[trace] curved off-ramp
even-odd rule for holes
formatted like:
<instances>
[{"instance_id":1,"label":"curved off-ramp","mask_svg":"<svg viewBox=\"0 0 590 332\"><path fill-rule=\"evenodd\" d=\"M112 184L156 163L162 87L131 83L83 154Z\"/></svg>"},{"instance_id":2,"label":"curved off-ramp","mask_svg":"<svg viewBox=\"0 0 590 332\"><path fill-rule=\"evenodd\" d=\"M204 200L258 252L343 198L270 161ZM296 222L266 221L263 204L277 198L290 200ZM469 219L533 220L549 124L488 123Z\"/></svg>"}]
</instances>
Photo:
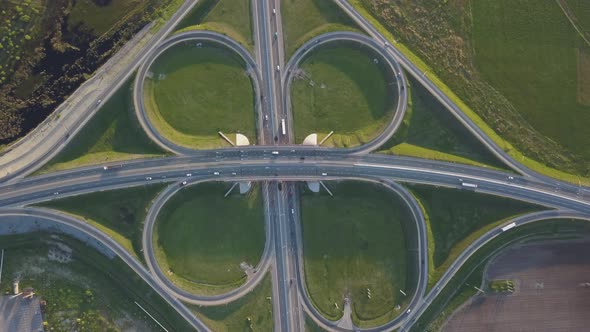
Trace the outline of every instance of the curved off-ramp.
<instances>
[{"instance_id":1,"label":"curved off-ramp","mask_svg":"<svg viewBox=\"0 0 590 332\"><path fill-rule=\"evenodd\" d=\"M222 34L215 32L203 30L194 30L178 33L162 42L154 51L148 55L142 64L139 69L134 83L133 98L135 112L140 124L149 138L165 150L180 155L188 155L195 154L198 150L179 145L169 140L160 134L147 115L144 99L144 82L152 64L162 53L174 46L189 41L195 41L213 43L222 46L239 55L244 62L252 84L255 96L256 112L252 115L256 116L260 107L260 89L262 82L259 71L256 63L247 49L237 42L230 38Z\"/></svg>"},{"instance_id":2,"label":"curved off-ramp","mask_svg":"<svg viewBox=\"0 0 590 332\"><path fill-rule=\"evenodd\" d=\"M358 33L341 31L343 32L330 32L314 37L302 45L293 55L285 66L283 80L283 107L289 118L289 123L293 124L294 119L291 109L291 102L290 97L291 85L296 71L300 64L304 59L318 48L327 44L339 42L350 42L358 44L371 50L383 58L386 62L396 82L397 92L398 96L397 103L394 113L389 123L377 136L367 143L355 147L345 148L337 148L344 153L359 154L365 154L375 150L387 142L397 130L403 121L407 108L408 95L407 88L407 84L403 70L397 60L389 53L385 49L382 45L373 39ZM294 130L288 131L292 136Z\"/></svg>"},{"instance_id":3,"label":"curved off-ramp","mask_svg":"<svg viewBox=\"0 0 590 332\"><path fill-rule=\"evenodd\" d=\"M427 295L423 298L419 304L411 314L408 319L402 327L404 331L409 330L416 321L441 292L452 278L466 262L469 258L485 245L502 234L503 234L502 227L510 224L515 223L514 229L529 224L550 219L576 219L590 221L590 214L585 214L578 212L563 210L551 210L547 211L535 212L516 217L492 229L470 244L455 260Z\"/></svg>"},{"instance_id":4,"label":"curved off-ramp","mask_svg":"<svg viewBox=\"0 0 590 332\"><path fill-rule=\"evenodd\" d=\"M151 206L146 216L143 231L142 242L144 258L153 277L159 285L177 298L185 302L198 305L204 305L208 306L225 304L234 301L252 291L264 278L268 269L272 259L274 238L273 235L272 224L267 216L265 216L265 229L266 239L264 249L260 260L255 268L255 274L240 286L226 293L217 295L207 296L194 294L183 289L173 283L164 273L161 269L156 259L153 244L153 232L157 216L161 209L169 199L184 187L211 181L215 179L206 180L200 179L199 180L187 181L187 184L182 186L177 183L168 186L164 191L160 193Z\"/></svg>"},{"instance_id":5,"label":"curved off-ramp","mask_svg":"<svg viewBox=\"0 0 590 332\"><path fill-rule=\"evenodd\" d=\"M35 220L43 220L55 223L61 226L83 234L95 240L122 260L174 309L189 323L198 331L210 331L208 327L204 324L183 304L166 291L136 259L124 248L110 237L101 231L87 223L71 216L48 209L38 208L4 208L0 210L0 223L6 218L31 218Z\"/></svg>"},{"instance_id":6,"label":"curved off-ramp","mask_svg":"<svg viewBox=\"0 0 590 332\"><path fill-rule=\"evenodd\" d=\"M427 228L425 219L420 206L415 197L406 188L391 180L387 179L359 178L352 180L357 180L382 185L391 190L401 198L408 207L415 221L417 240L416 244L417 258L416 266L417 272L417 276L416 287L410 301L404 310L401 314L389 322L380 326L369 328L354 327L354 331L364 331L373 332L391 330L398 327L408 318L409 314L408 309L412 312L416 306L420 304L427 288L428 276L428 257ZM304 309L312 320L322 328L328 331L349 331L351 330L337 326L338 321L332 321L323 316L313 304L306 286L304 272L303 253L301 224L299 221L295 226L297 253L296 257L297 263L297 278L300 295Z\"/></svg>"}]
</instances>

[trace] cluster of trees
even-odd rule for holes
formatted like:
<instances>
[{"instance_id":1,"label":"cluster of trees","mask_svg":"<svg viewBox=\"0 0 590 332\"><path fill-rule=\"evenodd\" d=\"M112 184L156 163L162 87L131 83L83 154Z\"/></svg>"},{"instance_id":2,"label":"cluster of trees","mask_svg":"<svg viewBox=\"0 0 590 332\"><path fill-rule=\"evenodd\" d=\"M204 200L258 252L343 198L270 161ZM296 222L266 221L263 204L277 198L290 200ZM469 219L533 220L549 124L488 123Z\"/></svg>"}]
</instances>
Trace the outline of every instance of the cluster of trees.
<instances>
[{"instance_id":1,"label":"cluster of trees","mask_svg":"<svg viewBox=\"0 0 590 332\"><path fill-rule=\"evenodd\" d=\"M45 12L31 20L29 15L38 14L30 4L31 0L26 0L20 5L14 5L9 2L2 4L4 12L16 13L14 19L24 24L27 16L32 27L28 28L35 34L25 33L19 30L21 34L8 35L7 39L20 35L22 39L17 48L21 53L17 56L2 58L8 45L15 45L15 40L11 38L12 44L5 44L3 38L0 50L0 89L0 145L8 144L23 136L45 119L61 102L77 88L100 66L141 28L154 19L160 6L167 4L171 0L149 0L150 5L146 6L147 10L128 17L124 22L118 22L117 27L105 35L97 36L82 23L73 27L67 25L67 18L75 0L45 0L46 7ZM99 5L108 5L111 0L92 0ZM3 28L7 29L18 25L13 22Z\"/></svg>"}]
</instances>

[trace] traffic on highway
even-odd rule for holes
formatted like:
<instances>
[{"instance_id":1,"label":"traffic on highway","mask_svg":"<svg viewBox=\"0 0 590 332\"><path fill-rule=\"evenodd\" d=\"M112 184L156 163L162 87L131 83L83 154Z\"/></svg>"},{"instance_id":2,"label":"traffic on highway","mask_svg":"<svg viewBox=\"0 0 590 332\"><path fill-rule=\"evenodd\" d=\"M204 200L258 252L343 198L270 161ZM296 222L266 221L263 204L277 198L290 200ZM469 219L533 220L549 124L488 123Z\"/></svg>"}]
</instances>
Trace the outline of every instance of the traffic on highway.
<instances>
[{"instance_id":1,"label":"traffic on highway","mask_svg":"<svg viewBox=\"0 0 590 332\"><path fill-rule=\"evenodd\" d=\"M253 56L243 45L224 34L203 30L186 31L166 37L198 1L187 1L122 75L121 82L137 70L133 93L135 112L141 126L151 140L173 155L164 157L139 159L87 166L40 175L31 174L64 148L62 129L47 129L48 138L34 153L16 148L0 160L0 166L7 170L0 174L0 219L18 216L54 222L73 228L95 239L127 264L198 331L209 331L208 327L187 308L184 303L208 306L227 304L251 292L269 271L272 277L273 322L275 331L305 331L306 316L326 331L350 331L338 322L326 318L312 302L305 280L299 187L297 182L355 180L368 182L383 186L400 197L410 209L415 228L411 230L416 256L413 268L417 277L407 308L392 320L378 327L354 327L354 331L407 331L428 307L463 264L482 246L503 233L533 222L559 217L590 220L590 191L585 187L563 182L535 173L509 156L406 57L345 0L334 0L369 36L353 32L329 32L312 38L301 45L285 64L281 1L251 0L255 51ZM210 181L237 182L261 181L266 241L260 262L254 267L255 273L241 286L224 294L212 296L195 295L174 284L161 269L156 260L152 239L157 215L168 200L184 188ZM150 121L144 106L144 82L155 59L172 46L186 42L211 43L231 50L243 60L255 94L257 145L205 150L190 149L164 138ZM347 41L369 48L382 56L393 74L391 93L398 96L393 115L382 132L367 143L353 148L329 148L296 144L290 95L295 72L304 59L317 48L338 41ZM489 230L462 252L432 289L427 292L428 272L428 241L426 224L422 209L414 196L401 183L423 184L494 195L537 204L550 210L521 215ZM512 171L508 171L434 160L371 153L388 141L401 126L408 106L406 72L426 87L488 149ZM115 241L93 226L72 216L40 208L31 208L31 204L94 192L141 186L154 183L163 183L168 185L151 204L143 226L142 249L147 268ZM80 130L97 109L83 109L77 114L56 121L67 121L72 135ZM100 101L105 103L119 85L101 95Z\"/></svg>"}]
</instances>

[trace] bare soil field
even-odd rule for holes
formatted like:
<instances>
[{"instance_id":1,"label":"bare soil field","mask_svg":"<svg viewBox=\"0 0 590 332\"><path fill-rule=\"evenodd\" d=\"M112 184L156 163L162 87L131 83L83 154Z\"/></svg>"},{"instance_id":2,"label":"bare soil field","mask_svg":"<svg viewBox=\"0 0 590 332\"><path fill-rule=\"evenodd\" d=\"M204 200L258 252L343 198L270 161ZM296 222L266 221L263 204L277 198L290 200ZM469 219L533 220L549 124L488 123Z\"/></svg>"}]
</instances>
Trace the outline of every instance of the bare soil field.
<instances>
[{"instance_id":1,"label":"bare soil field","mask_svg":"<svg viewBox=\"0 0 590 332\"><path fill-rule=\"evenodd\" d=\"M472 298L461 307L443 326L442 331L449 332L477 331L484 332L508 331L561 332L587 331L590 324L590 287L584 284L590 282L590 255L585 254L590 251L590 237L582 240L525 244L520 244L512 247L502 253L491 262L486 271L484 284L496 279L509 279L516 283L516 291L512 294L501 294L488 291L486 295L479 295Z\"/></svg>"}]
</instances>

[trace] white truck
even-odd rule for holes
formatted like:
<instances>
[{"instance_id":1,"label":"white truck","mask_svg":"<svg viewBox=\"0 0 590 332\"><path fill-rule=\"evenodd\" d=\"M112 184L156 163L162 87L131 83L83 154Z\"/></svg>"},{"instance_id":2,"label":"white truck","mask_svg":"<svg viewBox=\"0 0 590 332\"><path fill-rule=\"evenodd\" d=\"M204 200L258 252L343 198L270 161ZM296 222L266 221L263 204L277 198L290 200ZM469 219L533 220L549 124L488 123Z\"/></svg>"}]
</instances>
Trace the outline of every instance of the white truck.
<instances>
[{"instance_id":1,"label":"white truck","mask_svg":"<svg viewBox=\"0 0 590 332\"><path fill-rule=\"evenodd\" d=\"M473 188L478 188L478 185L476 184L464 182L462 182L462 186L464 187Z\"/></svg>"},{"instance_id":2,"label":"white truck","mask_svg":"<svg viewBox=\"0 0 590 332\"><path fill-rule=\"evenodd\" d=\"M513 228L517 226L516 225L513 221L513 223L511 223L501 228L502 232L504 232Z\"/></svg>"},{"instance_id":3,"label":"white truck","mask_svg":"<svg viewBox=\"0 0 590 332\"><path fill-rule=\"evenodd\" d=\"M282 135L286 135L286 128L285 119L281 119L281 123Z\"/></svg>"}]
</instances>

